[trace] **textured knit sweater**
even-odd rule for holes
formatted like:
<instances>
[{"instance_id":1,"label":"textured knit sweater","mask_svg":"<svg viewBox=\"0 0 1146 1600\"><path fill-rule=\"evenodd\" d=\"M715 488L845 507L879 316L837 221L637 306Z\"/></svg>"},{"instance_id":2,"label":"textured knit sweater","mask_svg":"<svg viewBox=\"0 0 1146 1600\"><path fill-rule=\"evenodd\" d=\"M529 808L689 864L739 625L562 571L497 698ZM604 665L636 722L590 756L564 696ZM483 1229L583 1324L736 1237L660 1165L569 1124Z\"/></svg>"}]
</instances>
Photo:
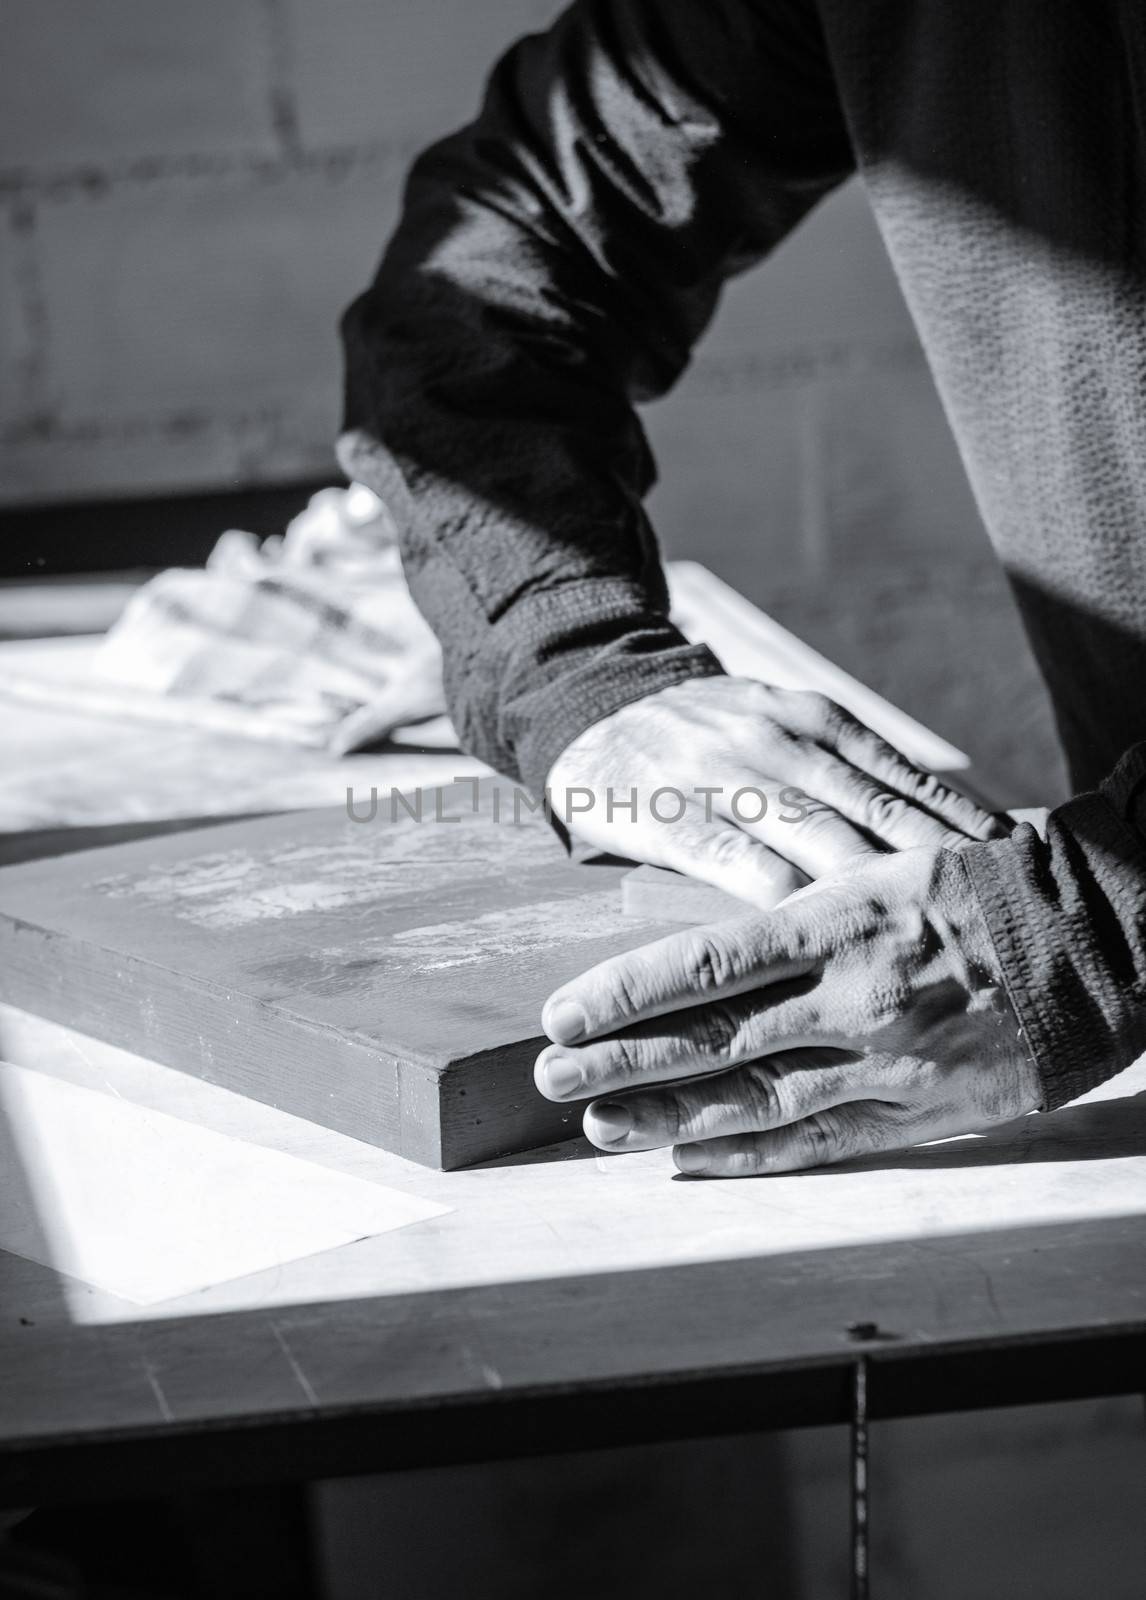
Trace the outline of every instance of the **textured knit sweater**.
<instances>
[{"instance_id":1,"label":"textured knit sweater","mask_svg":"<svg viewBox=\"0 0 1146 1600\"><path fill-rule=\"evenodd\" d=\"M342 463L383 495L399 520L410 586L444 644L448 697L463 743L494 766L540 789L555 758L583 729L629 701L720 666L670 626L657 547L641 504L655 471L633 403L663 394L681 374L728 277L758 263L833 186L860 173L949 414L983 518L1013 582L1049 688L1080 797L1055 813L1045 844L1027 827L1003 843L968 847L965 857L1052 1108L1126 1065L1146 1047L1146 744L1146 646L1146 16L1141 0L577 0L547 33L522 40L494 69L478 119L421 156L410 175L403 216L372 287L346 313L347 407Z\"/></svg>"}]
</instances>

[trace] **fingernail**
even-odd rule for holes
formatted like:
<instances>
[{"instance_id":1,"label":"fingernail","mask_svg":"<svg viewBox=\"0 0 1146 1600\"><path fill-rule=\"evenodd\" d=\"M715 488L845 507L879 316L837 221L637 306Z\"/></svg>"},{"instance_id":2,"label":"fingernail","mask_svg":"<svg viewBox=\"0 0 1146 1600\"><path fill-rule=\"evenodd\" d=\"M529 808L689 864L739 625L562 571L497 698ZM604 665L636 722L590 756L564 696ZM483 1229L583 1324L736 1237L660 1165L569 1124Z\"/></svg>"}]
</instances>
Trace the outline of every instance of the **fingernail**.
<instances>
[{"instance_id":1,"label":"fingernail","mask_svg":"<svg viewBox=\"0 0 1146 1600\"><path fill-rule=\"evenodd\" d=\"M580 1006L571 1001L561 1000L547 1008L543 1016L543 1026L550 1037L557 1043L570 1043L581 1037L586 1032L587 1020Z\"/></svg>"},{"instance_id":2,"label":"fingernail","mask_svg":"<svg viewBox=\"0 0 1146 1600\"><path fill-rule=\"evenodd\" d=\"M676 1164L679 1170L685 1173L694 1174L707 1170L710 1164L709 1155L702 1146L695 1144L687 1144L678 1147L674 1153Z\"/></svg>"},{"instance_id":3,"label":"fingernail","mask_svg":"<svg viewBox=\"0 0 1146 1600\"><path fill-rule=\"evenodd\" d=\"M563 1056L555 1056L547 1060L543 1068L545 1083L550 1092L559 1097L573 1096L583 1086L584 1079L581 1068L573 1059Z\"/></svg>"},{"instance_id":4,"label":"fingernail","mask_svg":"<svg viewBox=\"0 0 1146 1600\"><path fill-rule=\"evenodd\" d=\"M606 1142L618 1142L630 1132L633 1126L633 1116L626 1105L616 1102L601 1102L593 1106L592 1115L595 1129Z\"/></svg>"}]
</instances>

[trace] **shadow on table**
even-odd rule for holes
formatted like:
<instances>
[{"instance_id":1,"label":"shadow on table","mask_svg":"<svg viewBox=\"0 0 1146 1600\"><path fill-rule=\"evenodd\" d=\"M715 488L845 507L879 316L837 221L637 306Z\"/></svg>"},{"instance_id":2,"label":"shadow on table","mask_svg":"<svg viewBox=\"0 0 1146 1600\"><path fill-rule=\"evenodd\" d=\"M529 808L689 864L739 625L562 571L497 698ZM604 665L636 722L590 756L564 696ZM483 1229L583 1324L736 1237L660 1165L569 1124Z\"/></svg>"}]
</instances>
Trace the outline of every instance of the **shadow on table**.
<instances>
[{"instance_id":1,"label":"shadow on table","mask_svg":"<svg viewBox=\"0 0 1146 1600\"><path fill-rule=\"evenodd\" d=\"M1146 1095L1145 1091L1091 1104L1069 1106L1050 1114L1018 1118L986 1133L876 1155L784 1177L827 1178L837 1173L878 1170L970 1169L980 1167L1128 1158L1146 1155ZM494 1159L478 1164L473 1170L576 1161L590 1158L615 1159L580 1137ZM768 1176L738 1180L747 1183L768 1183ZM677 1173L677 1182L705 1182Z\"/></svg>"},{"instance_id":2,"label":"shadow on table","mask_svg":"<svg viewBox=\"0 0 1146 1600\"><path fill-rule=\"evenodd\" d=\"M43 1217L29 1167L35 1160L35 1152L23 1149L14 1127L19 1118L18 1106L8 1098L19 1093L17 1084L0 1075L0 1197L5 1233L5 1249L25 1260L42 1263L53 1259L49 1221ZM42 1275L46 1310L55 1316L66 1304L55 1274L45 1270ZM33 1318L20 1318L20 1329L28 1328L28 1338L35 1338ZM3 1033L0 1029L0 1064L7 1060Z\"/></svg>"},{"instance_id":3,"label":"shadow on table","mask_svg":"<svg viewBox=\"0 0 1146 1600\"><path fill-rule=\"evenodd\" d=\"M464 1170L481 1170L563 1163L598 1157L610 1159L605 1152L598 1149L582 1136L578 1136L545 1145L538 1148L507 1154L478 1163Z\"/></svg>"},{"instance_id":4,"label":"shadow on table","mask_svg":"<svg viewBox=\"0 0 1146 1600\"><path fill-rule=\"evenodd\" d=\"M923 1170L1132 1158L1146 1155L1146 1091L1090 1104L1065 1107L1049 1115L1038 1114L1018 1119L985 1133L889 1153L817 1170L825 1176L831 1171L889 1169Z\"/></svg>"}]
</instances>

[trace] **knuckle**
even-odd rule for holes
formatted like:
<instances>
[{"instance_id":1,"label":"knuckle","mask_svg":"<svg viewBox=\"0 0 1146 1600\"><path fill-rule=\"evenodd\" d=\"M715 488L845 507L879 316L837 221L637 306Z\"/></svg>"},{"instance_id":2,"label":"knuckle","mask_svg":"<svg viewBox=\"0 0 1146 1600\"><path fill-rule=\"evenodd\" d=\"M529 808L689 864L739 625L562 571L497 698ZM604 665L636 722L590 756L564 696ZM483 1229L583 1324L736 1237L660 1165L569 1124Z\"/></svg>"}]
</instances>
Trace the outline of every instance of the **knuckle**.
<instances>
[{"instance_id":1,"label":"knuckle","mask_svg":"<svg viewBox=\"0 0 1146 1600\"><path fill-rule=\"evenodd\" d=\"M735 1058L737 1042L740 1032L740 1020L729 1007L719 1004L705 1006L699 1013L695 1025L695 1042L701 1055L712 1065L727 1065Z\"/></svg>"},{"instance_id":2,"label":"knuckle","mask_svg":"<svg viewBox=\"0 0 1146 1600\"><path fill-rule=\"evenodd\" d=\"M634 1015L642 1009L642 997L639 991L639 987L625 965L619 964L610 974L610 985L605 998L611 1015L620 1017Z\"/></svg>"},{"instance_id":3,"label":"knuckle","mask_svg":"<svg viewBox=\"0 0 1146 1600\"><path fill-rule=\"evenodd\" d=\"M699 931L689 939L682 952L687 978L695 992L702 994L716 992L734 980L737 975L737 965L728 946L711 932Z\"/></svg>"},{"instance_id":4,"label":"knuckle","mask_svg":"<svg viewBox=\"0 0 1146 1600\"><path fill-rule=\"evenodd\" d=\"M666 1141L674 1144L691 1136L691 1121L678 1093L670 1092L657 1098L655 1107L656 1115Z\"/></svg>"},{"instance_id":5,"label":"knuckle","mask_svg":"<svg viewBox=\"0 0 1146 1600\"><path fill-rule=\"evenodd\" d=\"M947 785L933 773L920 770L904 761L902 774L897 773L894 781L917 805L947 819L955 819L960 827L969 830L973 836L980 838L1007 837L1012 826L1010 820L985 810L975 801Z\"/></svg>"},{"instance_id":6,"label":"knuckle","mask_svg":"<svg viewBox=\"0 0 1146 1600\"><path fill-rule=\"evenodd\" d=\"M789 761L806 748L807 741L803 734L790 727L783 721L771 716L767 722L765 733L765 748L769 765L775 765L782 761Z\"/></svg>"},{"instance_id":7,"label":"knuckle","mask_svg":"<svg viewBox=\"0 0 1146 1600\"><path fill-rule=\"evenodd\" d=\"M932 773L918 769L904 761L901 773L897 771L896 780L920 804L939 806L954 799L952 792Z\"/></svg>"},{"instance_id":8,"label":"knuckle","mask_svg":"<svg viewBox=\"0 0 1146 1600\"><path fill-rule=\"evenodd\" d=\"M750 1064L746 1071L746 1092L751 1101L754 1119L761 1128L770 1128L779 1126L790 1120L786 1105L787 1097L782 1090L773 1068L762 1062Z\"/></svg>"},{"instance_id":9,"label":"knuckle","mask_svg":"<svg viewBox=\"0 0 1146 1600\"><path fill-rule=\"evenodd\" d=\"M759 1140L752 1135L746 1134L722 1140L720 1151L715 1164L718 1170L729 1176L752 1176L764 1171L767 1164L765 1151Z\"/></svg>"},{"instance_id":10,"label":"knuckle","mask_svg":"<svg viewBox=\"0 0 1146 1600\"><path fill-rule=\"evenodd\" d=\"M805 806L805 814L798 824L807 836L817 838L834 836L841 831L841 820L838 813L824 802L816 799L810 799Z\"/></svg>"},{"instance_id":11,"label":"knuckle","mask_svg":"<svg viewBox=\"0 0 1146 1600\"><path fill-rule=\"evenodd\" d=\"M843 1132L843 1124L841 1119L830 1121L821 1114L811 1114L801 1125L801 1136L804 1152L813 1165L827 1164L845 1157L850 1152L850 1142Z\"/></svg>"},{"instance_id":12,"label":"knuckle","mask_svg":"<svg viewBox=\"0 0 1146 1600\"><path fill-rule=\"evenodd\" d=\"M829 703L829 697L821 691L806 689L790 689L784 692L788 703L802 713L800 721L809 725L821 721L826 715Z\"/></svg>"},{"instance_id":13,"label":"knuckle","mask_svg":"<svg viewBox=\"0 0 1146 1600\"><path fill-rule=\"evenodd\" d=\"M773 710L781 700L783 692L760 680L742 678L737 680L750 708L757 711L766 711Z\"/></svg>"},{"instance_id":14,"label":"knuckle","mask_svg":"<svg viewBox=\"0 0 1146 1600\"><path fill-rule=\"evenodd\" d=\"M612 1080L620 1079L627 1080L640 1078L644 1074L647 1054L642 1041L634 1036L619 1035L611 1041L608 1066L608 1077Z\"/></svg>"},{"instance_id":15,"label":"knuckle","mask_svg":"<svg viewBox=\"0 0 1146 1600\"><path fill-rule=\"evenodd\" d=\"M812 723L821 737L837 735L846 725L848 720L847 714L842 707L828 696L819 691L808 691L806 702Z\"/></svg>"},{"instance_id":16,"label":"knuckle","mask_svg":"<svg viewBox=\"0 0 1146 1600\"><path fill-rule=\"evenodd\" d=\"M748 840L746 835L729 830L710 834L706 839L704 854L709 865L718 870L740 866L743 861Z\"/></svg>"},{"instance_id":17,"label":"knuckle","mask_svg":"<svg viewBox=\"0 0 1146 1600\"><path fill-rule=\"evenodd\" d=\"M974 802L950 788L932 772L925 772L905 763L904 787L919 803L937 811L948 811L955 810L962 814L974 815L979 809Z\"/></svg>"},{"instance_id":18,"label":"knuckle","mask_svg":"<svg viewBox=\"0 0 1146 1600\"><path fill-rule=\"evenodd\" d=\"M863 824L871 831L880 835L901 826L908 817L910 806L902 797L891 794L881 789L873 789L866 794L863 809Z\"/></svg>"}]
</instances>

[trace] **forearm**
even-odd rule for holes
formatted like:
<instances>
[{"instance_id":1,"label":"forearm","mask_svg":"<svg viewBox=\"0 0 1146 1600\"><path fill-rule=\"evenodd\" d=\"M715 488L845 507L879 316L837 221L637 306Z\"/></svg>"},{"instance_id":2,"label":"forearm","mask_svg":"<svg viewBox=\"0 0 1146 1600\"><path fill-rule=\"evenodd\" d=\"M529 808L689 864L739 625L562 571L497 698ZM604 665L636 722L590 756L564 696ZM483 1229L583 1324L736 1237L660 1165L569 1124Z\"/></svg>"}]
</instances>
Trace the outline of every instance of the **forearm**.
<instances>
[{"instance_id":1,"label":"forearm","mask_svg":"<svg viewBox=\"0 0 1146 1600\"><path fill-rule=\"evenodd\" d=\"M1146 1050L1146 745L1134 746L1096 793L1080 795L1051 814L1045 842L1026 824L1005 842L965 847L963 853L1002 964L1008 991L1044 1083L1044 1109L1054 1109L1124 1069Z\"/></svg>"},{"instance_id":2,"label":"forearm","mask_svg":"<svg viewBox=\"0 0 1146 1600\"><path fill-rule=\"evenodd\" d=\"M427 152L412 172L403 218L373 286L347 315L347 431L340 446L344 466L382 493L401 524L406 568L415 598L443 640L449 702L464 741L493 764L540 786L550 762L585 726L644 693L719 669L709 652L688 645L670 624L656 544L641 504L655 470L633 403L665 391L680 373L729 273L759 258L846 169L850 158L824 82L805 63L816 52L807 7L793 0L774 9L764 50L757 7L727 0L701 12L680 0L580 1L547 36L522 42L495 70L478 122Z\"/></svg>"}]
</instances>

